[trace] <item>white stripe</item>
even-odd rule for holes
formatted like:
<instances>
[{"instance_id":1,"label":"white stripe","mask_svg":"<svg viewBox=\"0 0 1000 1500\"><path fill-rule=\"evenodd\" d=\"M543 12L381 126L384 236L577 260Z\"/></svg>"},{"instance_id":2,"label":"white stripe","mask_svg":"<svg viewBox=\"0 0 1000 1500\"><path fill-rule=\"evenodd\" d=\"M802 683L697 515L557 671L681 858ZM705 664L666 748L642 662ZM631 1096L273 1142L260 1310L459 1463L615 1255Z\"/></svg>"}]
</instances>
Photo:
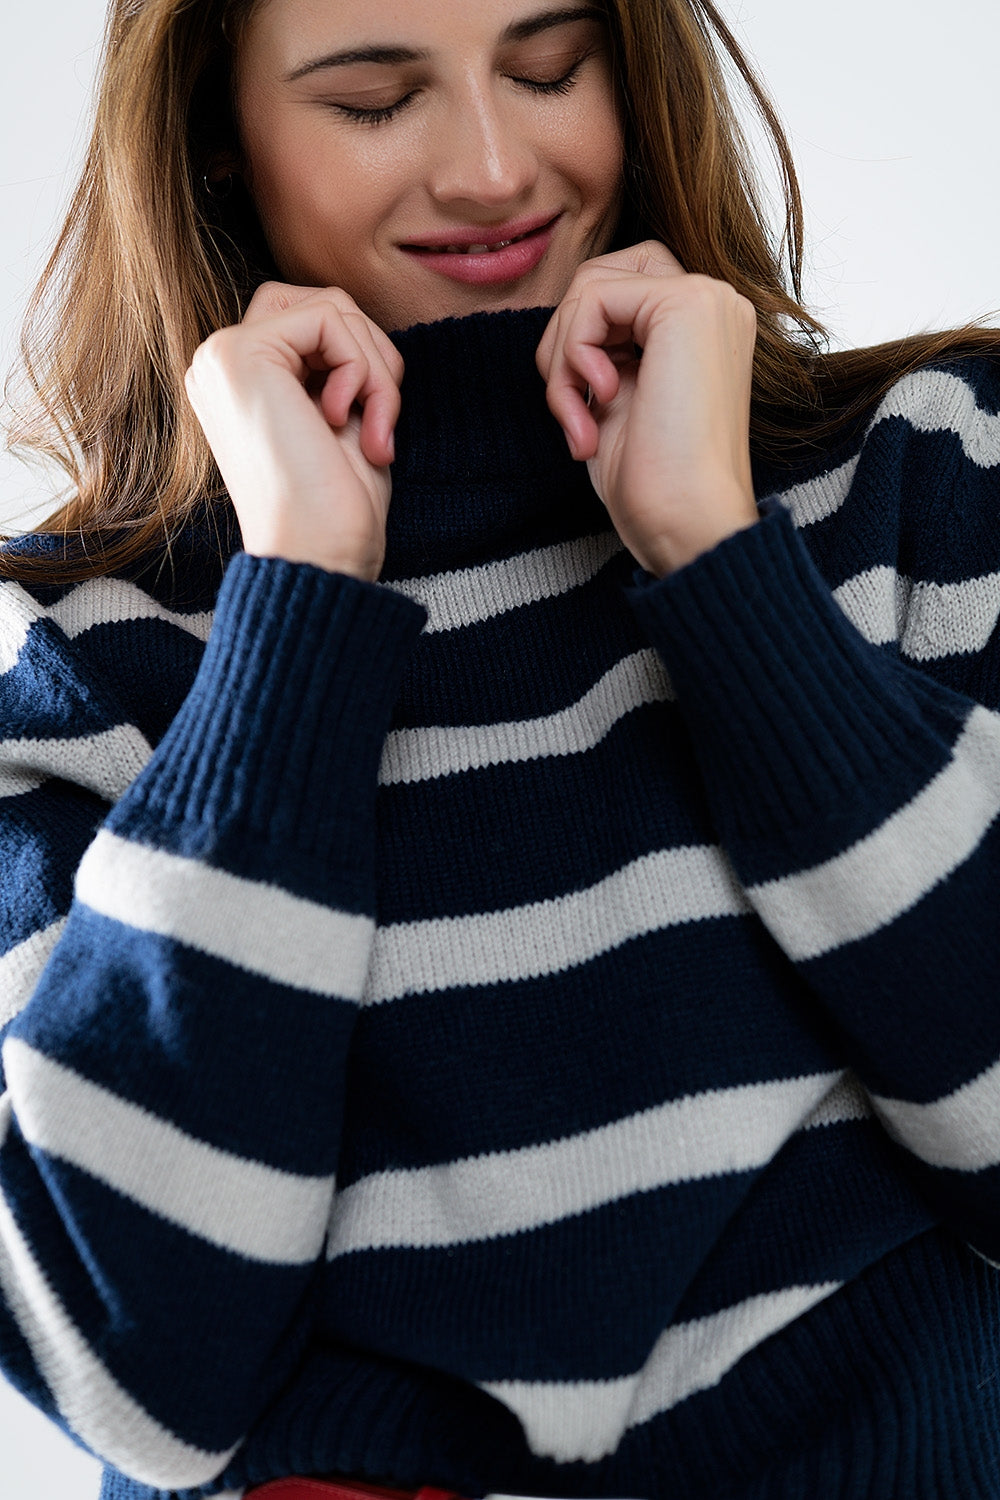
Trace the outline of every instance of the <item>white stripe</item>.
<instances>
[{"instance_id":1,"label":"white stripe","mask_svg":"<svg viewBox=\"0 0 1000 1500\"><path fill-rule=\"evenodd\" d=\"M859 463L859 455L856 455L841 466L811 479L790 487L778 495L781 502L791 513L794 524L800 529L817 523L838 510L847 498Z\"/></svg>"},{"instance_id":2,"label":"white stripe","mask_svg":"<svg viewBox=\"0 0 1000 1500\"><path fill-rule=\"evenodd\" d=\"M905 624L907 604L912 586L909 580L899 575L893 567L880 566L871 568L848 579L833 591L833 597L852 623L869 642L878 645L900 640Z\"/></svg>"},{"instance_id":3,"label":"white stripe","mask_svg":"<svg viewBox=\"0 0 1000 1500\"><path fill-rule=\"evenodd\" d=\"M152 755L152 748L137 727L131 724L124 724L99 733L72 738L30 739L11 739L0 741L0 756L4 778L10 778L12 790L18 777L39 785L46 777L61 777L95 792L105 800L113 803L121 797ZM12 791L3 792L0 782L0 794L11 795Z\"/></svg>"},{"instance_id":4,"label":"white stripe","mask_svg":"<svg viewBox=\"0 0 1000 1500\"><path fill-rule=\"evenodd\" d=\"M7 1081L22 1133L31 1145L86 1172L133 1201L204 1240L247 1259L266 1263L296 1265L312 1263L322 1248L333 1189L333 1177L301 1176L213 1147L37 1051L13 1036L5 1042L2 1052Z\"/></svg>"},{"instance_id":5,"label":"white stripe","mask_svg":"<svg viewBox=\"0 0 1000 1500\"><path fill-rule=\"evenodd\" d=\"M910 580L889 566L878 566L853 576L833 591L835 599L858 630L874 645L900 641L902 654L918 662L981 650L987 645L1000 617L1000 574L994 573L949 584Z\"/></svg>"},{"instance_id":6,"label":"white stripe","mask_svg":"<svg viewBox=\"0 0 1000 1500\"><path fill-rule=\"evenodd\" d=\"M539 718L469 726L433 726L393 731L387 735L379 773L380 784L410 783L487 766L583 752L594 748L627 713L644 704L668 700L673 696L659 653L649 648L625 658L604 674L584 696L563 710Z\"/></svg>"},{"instance_id":7,"label":"white stripe","mask_svg":"<svg viewBox=\"0 0 1000 1500\"><path fill-rule=\"evenodd\" d=\"M1000 1271L1000 1263L991 1259L981 1252L975 1246L969 1245L969 1249L983 1261L996 1271Z\"/></svg>"},{"instance_id":8,"label":"white stripe","mask_svg":"<svg viewBox=\"0 0 1000 1500\"><path fill-rule=\"evenodd\" d=\"M971 1081L938 1100L925 1104L873 1095L873 1102L889 1133L925 1161L936 1167L975 1172L1000 1165L1000 1066L998 1062Z\"/></svg>"},{"instance_id":9,"label":"white stripe","mask_svg":"<svg viewBox=\"0 0 1000 1500\"><path fill-rule=\"evenodd\" d=\"M503 1381L483 1383L483 1387L518 1415L533 1453L562 1462L595 1462L616 1449L627 1431L659 1416L696 1392L715 1386L746 1354L840 1288L833 1282L759 1295L711 1316L668 1328L657 1341L644 1368L636 1374L616 1380L557 1383Z\"/></svg>"},{"instance_id":10,"label":"white stripe","mask_svg":"<svg viewBox=\"0 0 1000 1500\"><path fill-rule=\"evenodd\" d=\"M765 1164L809 1116L840 1076L833 1072L707 1092L679 1099L566 1139L425 1168L381 1172L357 1181L333 1199L328 1257L395 1246L426 1248L464 1244L539 1228L638 1193L722 1174L750 1170Z\"/></svg>"},{"instance_id":11,"label":"white stripe","mask_svg":"<svg viewBox=\"0 0 1000 1500\"><path fill-rule=\"evenodd\" d=\"M21 769L8 769L0 764L0 799L15 798L36 789L43 784L45 777L33 774Z\"/></svg>"},{"instance_id":12,"label":"white stripe","mask_svg":"<svg viewBox=\"0 0 1000 1500\"><path fill-rule=\"evenodd\" d=\"M849 1070L845 1070L838 1080L804 1123L804 1129L811 1129L873 1118L873 1110L868 1096L855 1075Z\"/></svg>"},{"instance_id":13,"label":"white stripe","mask_svg":"<svg viewBox=\"0 0 1000 1500\"><path fill-rule=\"evenodd\" d=\"M744 915L750 907L721 850L712 845L666 849L645 855L587 889L517 907L458 917L445 917L381 926L376 930L362 1003L379 1003L406 995L459 986L494 984L562 972L647 933L685 922Z\"/></svg>"},{"instance_id":14,"label":"white stripe","mask_svg":"<svg viewBox=\"0 0 1000 1500\"><path fill-rule=\"evenodd\" d=\"M47 927L36 932L0 956L0 1028L4 1027L24 1008L34 991L39 977L66 925L66 918L61 918Z\"/></svg>"},{"instance_id":15,"label":"white stripe","mask_svg":"<svg viewBox=\"0 0 1000 1500\"><path fill-rule=\"evenodd\" d=\"M204 641L208 639L213 617L211 612L185 613L172 610L160 603L132 582L111 576L84 581L48 609L47 613L72 640L96 625L144 619L157 619L176 626Z\"/></svg>"},{"instance_id":16,"label":"white stripe","mask_svg":"<svg viewBox=\"0 0 1000 1500\"><path fill-rule=\"evenodd\" d=\"M240 1445L221 1453L209 1453L185 1443L161 1425L121 1387L87 1344L32 1254L6 1201L0 1196L0 1291L67 1426L99 1457L142 1482L159 1488L180 1489L208 1483L226 1467ZM8 1096L0 1100L0 1142L6 1136L12 1112Z\"/></svg>"},{"instance_id":17,"label":"white stripe","mask_svg":"<svg viewBox=\"0 0 1000 1500\"><path fill-rule=\"evenodd\" d=\"M965 455L979 467L991 467L1000 464L1000 417L979 407L973 390L962 378L940 371L923 370L906 375L888 391L875 412L862 441L866 441L879 422L902 415L915 430L923 432L952 431L959 437ZM778 498L791 511L796 527L814 525L837 511L847 498L861 457L860 452L838 468L780 492Z\"/></svg>"},{"instance_id":18,"label":"white stripe","mask_svg":"<svg viewBox=\"0 0 1000 1500\"><path fill-rule=\"evenodd\" d=\"M612 531L522 553L516 556L484 565L385 584L422 604L428 613L424 634L463 628L541 600L562 595L590 581L612 557L625 550L616 532Z\"/></svg>"},{"instance_id":19,"label":"white stripe","mask_svg":"<svg viewBox=\"0 0 1000 1500\"><path fill-rule=\"evenodd\" d=\"M978 406L973 388L959 376L936 370L922 370L906 375L886 393L869 427L869 432L877 423L892 417L903 416L915 430L923 432L952 431L959 437L966 457L979 467L988 468L1000 464L1000 414L993 414Z\"/></svg>"},{"instance_id":20,"label":"white stripe","mask_svg":"<svg viewBox=\"0 0 1000 1500\"><path fill-rule=\"evenodd\" d=\"M949 584L919 582L913 586L902 642L903 654L914 660L923 661L981 650L987 645L1000 619L1000 574L993 573Z\"/></svg>"},{"instance_id":21,"label":"white stripe","mask_svg":"<svg viewBox=\"0 0 1000 1500\"><path fill-rule=\"evenodd\" d=\"M287 893L275 886L252 882L192 860L127 841L102 829L86 852L76 875L76 897L98 913L140 930L164 936L276 982L322 995L356 1001L362 992L374 922L370 918L334 910Z\"/></svg>"},{"instance_id":22,"label":"white stripe","mask_svg":"<svg viewBox=\"0 0 1000 1500\"><path fill-rule=\"evenodd\" d=\"M925 788L874 831L845 852L812 869L749 888L747 894L788 955L795 961L807 960L870 935L916 905L931 890L974 853L1000 810L1000 715L977 705L969 714L950 761Z\"/></svg>"},{"instance_id":23,"label":"white stripe","mask_svg":"<svg viewBox=\"0 0 1000 1500\"><path fill-rule=\"evenodd\" d=\"M41 609L22 586L9 581L2 581L0 585L0 675L7 673L16 665L32 626L42 613Z\"/></svg>"}]
</instances>

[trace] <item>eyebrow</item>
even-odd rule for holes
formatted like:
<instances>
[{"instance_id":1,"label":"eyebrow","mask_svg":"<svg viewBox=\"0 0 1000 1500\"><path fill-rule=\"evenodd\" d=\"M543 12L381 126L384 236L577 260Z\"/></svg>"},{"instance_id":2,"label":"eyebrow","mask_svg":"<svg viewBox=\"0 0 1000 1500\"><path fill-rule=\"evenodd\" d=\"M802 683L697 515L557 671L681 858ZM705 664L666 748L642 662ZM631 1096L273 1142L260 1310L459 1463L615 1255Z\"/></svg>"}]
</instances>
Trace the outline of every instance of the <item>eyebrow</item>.
<instances>
[{"instance_id":1,"label":"eyebrow","mask_svg":"<svg viewBox=\"0 0 1000 1500\"><path fill-rule=\"evenodd\" d=\"M390 65L427 61L431 54L425 49L416 49L395 45L375 45L347 49L315 58L296 67L283 80L289 84L315 71L363 63ZM604 11L593 5L546 10L510 25L501 33L500 44L505 45L525 41L545 31L581 20L607 20Z\"/></svg>"}]
</instances>

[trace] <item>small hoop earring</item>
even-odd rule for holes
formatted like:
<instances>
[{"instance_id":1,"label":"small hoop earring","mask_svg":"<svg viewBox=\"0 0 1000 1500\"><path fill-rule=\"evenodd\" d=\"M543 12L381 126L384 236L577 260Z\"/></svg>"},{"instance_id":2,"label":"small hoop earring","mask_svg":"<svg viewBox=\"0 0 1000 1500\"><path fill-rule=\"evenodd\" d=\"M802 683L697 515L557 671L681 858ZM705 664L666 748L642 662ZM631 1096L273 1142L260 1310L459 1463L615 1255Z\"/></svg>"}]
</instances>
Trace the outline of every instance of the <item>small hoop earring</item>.
<instances>
[{"instance_id":1,"label":"small hoop earring","mask_svg":"<svg viewBox=\"0 0 1000 1500\"><path fill-rule=\"evenodd\" d=\"M234 182L234 175L231 171L225 177L212 181L206 173L202 179L203 189L206 195L215 201L223 201L229 198L232 194Z\"/></svg>"}]
</instances>

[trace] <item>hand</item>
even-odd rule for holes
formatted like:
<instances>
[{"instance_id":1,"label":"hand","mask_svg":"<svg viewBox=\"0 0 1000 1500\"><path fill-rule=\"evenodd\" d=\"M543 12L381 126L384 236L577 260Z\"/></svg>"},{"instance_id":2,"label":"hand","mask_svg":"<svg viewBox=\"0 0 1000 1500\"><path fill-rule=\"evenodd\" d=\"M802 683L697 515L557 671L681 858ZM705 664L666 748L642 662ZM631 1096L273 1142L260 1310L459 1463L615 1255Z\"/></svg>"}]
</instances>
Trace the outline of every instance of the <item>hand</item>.
<instances>
[{"instance_id":1,"label":"hand","mask_svg":"<svg viewBox=\"0 0 1000 1500\"><path fill-rule=\"evenodd\" d=\"M587 461L592 481L626 547L645 570L662 577L758 519L750 468L749 415L756 322L755 307L725 282L687 272L663 245L651 241L583 263L544 333L537 354L538 367L547 384L547 403L565 431L573 457Z\"/></svg>"},{"instance_id":2,"label":"hand","mask_svg":"<svg viewBox=\"0 0 1000 1500\"><path fill-rule=\"evenodd\" d=\"M403 362L394 345L344 291L266 283L256 291L240 324L214 332L196 351L185 381L188 397L208 440L239 519L245 551L256 555L280 557L375 581L384 561L394 428L399 414Z\"/></svg>"}]
</instances>

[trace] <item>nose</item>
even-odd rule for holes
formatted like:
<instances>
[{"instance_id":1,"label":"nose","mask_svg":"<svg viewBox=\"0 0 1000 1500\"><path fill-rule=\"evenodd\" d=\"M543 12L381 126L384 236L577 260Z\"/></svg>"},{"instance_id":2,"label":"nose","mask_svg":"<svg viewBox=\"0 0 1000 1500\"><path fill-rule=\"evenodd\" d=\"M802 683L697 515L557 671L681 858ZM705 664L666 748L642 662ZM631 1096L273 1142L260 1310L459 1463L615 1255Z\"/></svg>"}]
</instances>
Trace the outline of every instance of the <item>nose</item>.
<instances>
[{"instance_id":1,"label":"nose","mask_svg":"<svg viewBox=\"0 0 1000 1500\"><path fill-rule=\"evenodd\" d=\"M493 208L510 206L528 194L538 178L539 164L537 152L515 107L496 97L492 90L471 85L457 100L440 135L440 146L430 174L430 192L439 204L453 206L462 202Z\"/></svg>"}]
</instances>

